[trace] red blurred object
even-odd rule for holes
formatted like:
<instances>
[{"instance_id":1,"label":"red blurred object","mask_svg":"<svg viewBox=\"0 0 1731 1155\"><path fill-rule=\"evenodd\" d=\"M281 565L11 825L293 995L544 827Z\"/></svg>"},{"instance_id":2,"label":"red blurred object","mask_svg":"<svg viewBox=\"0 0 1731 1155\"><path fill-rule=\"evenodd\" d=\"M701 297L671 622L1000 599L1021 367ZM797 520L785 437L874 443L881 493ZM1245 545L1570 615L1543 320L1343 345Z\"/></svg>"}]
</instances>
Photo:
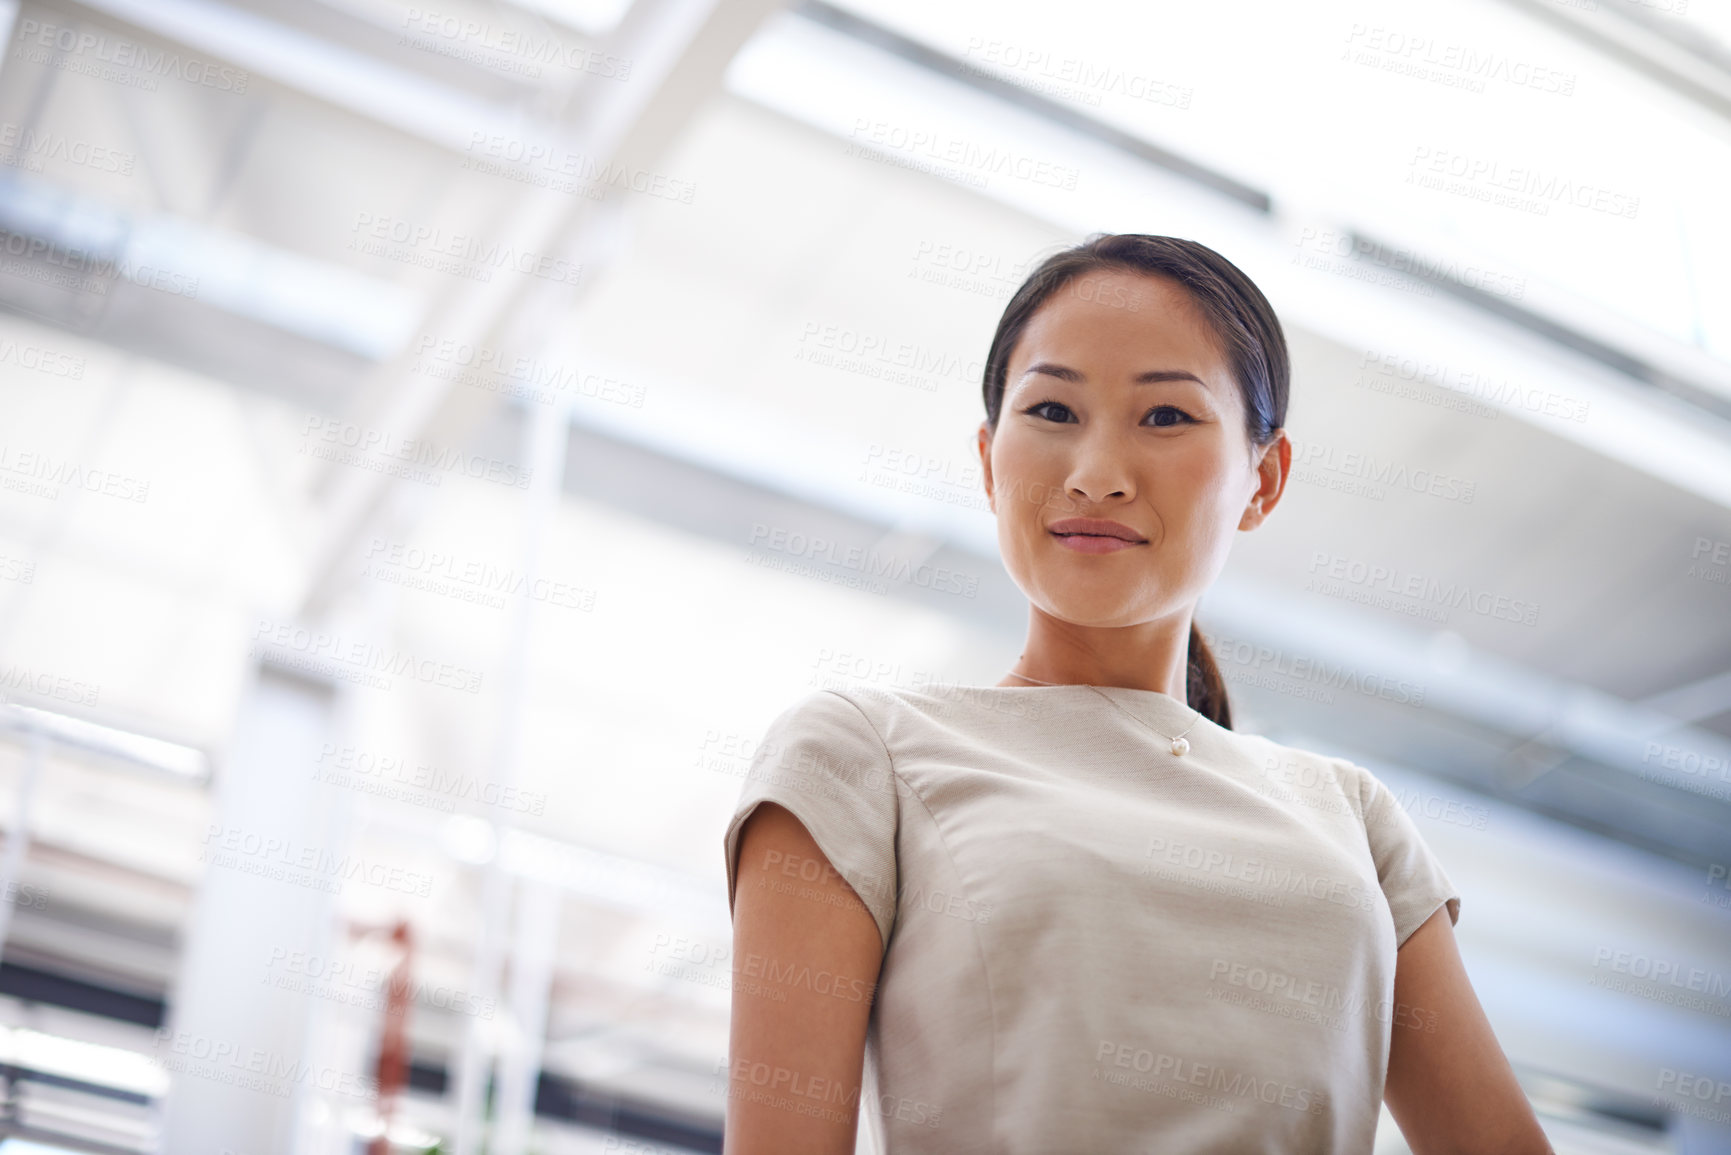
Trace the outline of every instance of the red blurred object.
<instances>
[{"instance_id":1,"label":"red blurred object","mask_svg":"<svg viewBox=\"0 0 1731 1155\"><path fill-rule=\"evenodd\" d=\"M407 1084L408 1062L406 1019L410 1000L413 945L411 930L407 921L399 920L393 927L390 938L399 947L399 955L388 980L384 1027L382 1032L376 1074L378 1110L381 1124L380 1132L369 1144L368 1155L389 1155L390 1144L387 1137L399 1093Z\"/></svg>"}]
</instances>

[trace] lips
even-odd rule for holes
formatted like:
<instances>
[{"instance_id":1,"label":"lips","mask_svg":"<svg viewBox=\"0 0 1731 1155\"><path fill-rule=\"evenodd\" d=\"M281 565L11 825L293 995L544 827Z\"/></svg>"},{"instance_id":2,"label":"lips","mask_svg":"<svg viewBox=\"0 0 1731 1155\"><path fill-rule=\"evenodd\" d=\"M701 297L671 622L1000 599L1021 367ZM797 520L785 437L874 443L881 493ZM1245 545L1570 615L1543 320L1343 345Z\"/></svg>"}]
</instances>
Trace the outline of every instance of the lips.
<instances>
[{"instance_id":1,"label":"lips","mask_svg":"<svg viewBox=\"0 0 1731 1155\"><path fill-rule=\"evenodd\" d=\"M1082 518L1068 518L1053 523L1047 527L1049 532L1059 537L1090 537L1113 538L1132 543L1146 543L1147 539L1121 523L1104 519Z\"/></svg>"}]
</instances>

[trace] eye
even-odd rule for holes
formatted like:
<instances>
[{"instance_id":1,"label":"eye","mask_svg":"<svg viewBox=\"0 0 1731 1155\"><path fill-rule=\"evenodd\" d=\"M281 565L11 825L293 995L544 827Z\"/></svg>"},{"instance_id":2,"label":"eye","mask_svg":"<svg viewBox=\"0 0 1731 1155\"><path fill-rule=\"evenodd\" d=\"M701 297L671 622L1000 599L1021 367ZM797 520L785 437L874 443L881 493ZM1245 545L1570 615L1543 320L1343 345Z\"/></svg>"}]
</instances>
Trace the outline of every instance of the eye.
<instances>
[{"instance_id":1,"label":"eye","mask_svg":"<svg viewBox=\"0 0 1731 1155\"><path fill-rule=\"evenodd\" d=\"M1070 423L1074 417L1072 411L1061 402L1046 400L1026 407L1021 411L1058 423ZM1156 418L1153 423L1156 427L1170 427L1185 423L1194 423L1195 419L1182 409L1171 405L1161 405L1150 410L1150 415Z\"/></svg>"},{"instance_id":2,"label":"eye","mask_svg":"<svg viewBox=\"0 0 1731 1155\"><path fill-rule=\"evenodd\" d=\"M1061 416L1055 417L1047 416L1046 419L1061 423L1067 423L1068 418L1073 416L1067 406L1055 401L1048 400L1037 403L1024 409L1024 413L1040 415L1039 410L1050 409L1057 411Z\"/></svg>"}]
</instances>

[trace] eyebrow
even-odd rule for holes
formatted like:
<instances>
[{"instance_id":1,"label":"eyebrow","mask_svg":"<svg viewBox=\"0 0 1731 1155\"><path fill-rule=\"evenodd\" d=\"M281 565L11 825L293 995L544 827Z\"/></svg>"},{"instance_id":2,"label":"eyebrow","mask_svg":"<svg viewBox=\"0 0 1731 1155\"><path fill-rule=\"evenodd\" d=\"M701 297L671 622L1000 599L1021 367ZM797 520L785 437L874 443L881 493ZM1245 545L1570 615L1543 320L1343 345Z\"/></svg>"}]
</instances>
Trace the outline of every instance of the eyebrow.
<instances>
[{"instance_id":1,"label":"eyebrow","mask_svg":"<svg viewBox=\"0 0 1731 1155\"><path fill-rule=\"evenodd\" d=\"M1184 370L1149 370L1132 377L1132 383L1157 383L1181 380L1191 380L1206 387L1206 382L1194 374ZM1029 367L1022 375L1041 374L1076 383L1082 383L1085 379L1083 374L1068 367L1047 362L1041 362Z\"/></svg>"}]
</instances>

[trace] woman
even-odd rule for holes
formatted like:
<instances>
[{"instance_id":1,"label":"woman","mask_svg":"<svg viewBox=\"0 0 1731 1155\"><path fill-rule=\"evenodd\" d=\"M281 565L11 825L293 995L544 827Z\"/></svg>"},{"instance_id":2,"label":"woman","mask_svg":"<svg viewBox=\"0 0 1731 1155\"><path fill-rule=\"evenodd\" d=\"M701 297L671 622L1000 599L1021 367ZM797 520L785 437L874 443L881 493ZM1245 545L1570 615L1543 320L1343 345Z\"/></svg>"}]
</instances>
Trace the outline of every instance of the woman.
<instances>
[{"instance_id":1,"label":"woman","mask_svg":"<svg viewBox=\"0 0 1731 1155\"><path fill-rule=\"evenodd\" d=\"M1030 600L1029 638L1015 667L999 684L946 694L866 689L812 692L772 722L725 837L736 958L725 1141L730 1155L852 1153L860 1109L888 1155L1080 1152L1369 1152L1384 1097L1415 1153L1550 1151L1471 988L1452 938L1460 896L1391 792L1362 766L1232 731L1226 690L1192 617L1197 602L1224 564L1236 530L1253 530L1275 509L1289 472L1288 359L1280 324L1262 293L1228 260L1194 241L1132 234L1100 237L1045 260L1009 302L988 352L978 446L1005 567Z\"/></svg>"}]
</instances>

